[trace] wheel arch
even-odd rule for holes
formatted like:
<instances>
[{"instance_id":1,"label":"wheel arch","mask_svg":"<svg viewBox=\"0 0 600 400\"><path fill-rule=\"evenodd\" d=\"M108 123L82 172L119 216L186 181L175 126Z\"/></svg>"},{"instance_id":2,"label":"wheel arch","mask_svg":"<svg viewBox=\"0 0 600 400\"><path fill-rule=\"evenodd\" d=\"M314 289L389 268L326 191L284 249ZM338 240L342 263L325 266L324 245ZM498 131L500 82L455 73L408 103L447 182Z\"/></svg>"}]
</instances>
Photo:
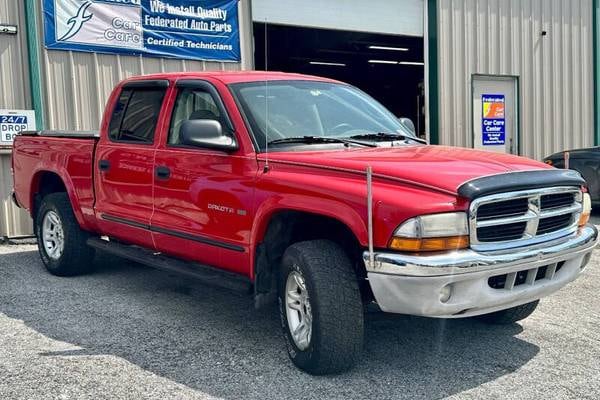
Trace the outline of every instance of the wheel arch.
<instances>
[{"instance_id":1,"label":"wheel arch","mask_svg":"<svg viewBox=\"0 0 600 400\"><path fill-rule=\"evenodd\" d=\"M38 171L33 175L30 188L30 198L31 210L30 208L31 217L35 219L40 205L43 198L49 194L65 192L68 196L72 208L77 221L81 227L85 227L85 221L81 210L79 201L73 189L72 181L67 176L66 178L55 171L43 169Z\"/></svg>"},{"instance_id":2,"label":"wheel arch","mask_svg":"<svg viewBox=\"0 0 600 400\"><path fill-rule=\"evenodd\" d=\"M254 243L254 258L252 275L255 281L255 294L258 300L262 296L273 301L276 290L276 270L287 247L300 241L325 239L333 241L343 249L352 261L359 284L366 276L366 271L362 257L363 248L367 245L361 239L365 240L367 236L366 228L356 232L356 227L365 224L350 224L339 218L328 213L314 212L296 208L277 208L260 218L260 227L257 227ZM361 290L366 296L370 295L369 289L361 284Z\"/></svg>"}]
</instances>

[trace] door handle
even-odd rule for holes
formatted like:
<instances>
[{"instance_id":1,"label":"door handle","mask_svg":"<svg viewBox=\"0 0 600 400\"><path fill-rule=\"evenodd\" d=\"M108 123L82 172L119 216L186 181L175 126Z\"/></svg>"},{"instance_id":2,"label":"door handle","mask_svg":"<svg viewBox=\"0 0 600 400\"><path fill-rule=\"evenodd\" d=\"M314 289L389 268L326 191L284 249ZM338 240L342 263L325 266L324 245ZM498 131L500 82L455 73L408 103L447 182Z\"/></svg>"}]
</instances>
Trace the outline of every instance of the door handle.
<instances>
[{"instance_id":1,"label":"door handle","mask_svg":"<svg viewBox=\"0 0 600 400\"><path fill-rule=\"evenodd\" d=\"M98 164L99 169L102 171L106 171L110 169L110 164L109 160L100 160Z\"/></svg>"},{"instance_id":2,"label":"door handle","mask_svg":"<svg viewBox=\"0 0 600 400\"><path fill-rule=\"evenodd\" d=\"M168 179L170 176L170 172L171 172L169 168L164 166L157 166L155 170L156 177L159 179Z\"/></svg>"}]
</instances>

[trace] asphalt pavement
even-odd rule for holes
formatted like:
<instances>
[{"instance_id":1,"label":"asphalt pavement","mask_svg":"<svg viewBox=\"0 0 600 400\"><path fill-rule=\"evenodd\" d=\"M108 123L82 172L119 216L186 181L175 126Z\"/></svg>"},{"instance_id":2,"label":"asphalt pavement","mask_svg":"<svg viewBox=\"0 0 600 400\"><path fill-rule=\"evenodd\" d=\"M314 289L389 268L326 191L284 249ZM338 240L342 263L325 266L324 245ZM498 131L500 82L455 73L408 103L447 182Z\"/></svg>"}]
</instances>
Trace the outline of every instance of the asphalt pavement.
<instances>
[{"instance_id":1,"label":"asphalt pavement","mask_svg":"<svg viewBox=\"0 0 600 400\"><path fill-rule=\"evenodd\" d=\"M296 369L287 358L275 308L255 311L251 298L108 256L97 256L95 273L75 278L57 278L45 272L34 244L0 245L0 399L386 399L415 398L498 399L599 399L600 393L600 253L596 251L587 269L577 281L540 303L538 310L522 323L501 327L488 326L473 320L440 320L373 313L367 315L365 349L362 361L350 372L338 376L313 377Z\"/></svg>"}]
</instances>

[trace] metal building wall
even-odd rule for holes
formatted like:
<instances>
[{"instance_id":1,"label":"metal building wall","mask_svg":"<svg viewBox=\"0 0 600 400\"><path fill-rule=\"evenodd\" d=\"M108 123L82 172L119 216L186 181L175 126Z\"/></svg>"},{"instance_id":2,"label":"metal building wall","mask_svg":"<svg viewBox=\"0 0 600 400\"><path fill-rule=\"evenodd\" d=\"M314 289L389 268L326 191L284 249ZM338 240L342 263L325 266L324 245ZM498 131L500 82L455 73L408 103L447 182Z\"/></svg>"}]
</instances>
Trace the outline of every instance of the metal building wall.
<instances>
[{"instance_id":1,"label":"metal building wall","mask_svg":"<svg viewBox=\"0 0 600 400\"><path fill-rule=\"evenodd\" d=\"M520 132L521 154L538 159L560 150L593 145L593 43L592 0L437 0L437 10L439 98L439 139L442 144L472 147L472 123L471 80L472 74L519 75L520 97Z\"/></svg>"},{"instance_id":2,"label":"metal building wall","mask_svg":"<svg viewBox=\"0 0 600 400\"><path fill-rule=\"evenodd\" d=\"M134 75L164 72L221 70L242 70L242 63L197 61L178 59L115 55L53 50L49 51L42 47L40 54L44 100L46 111L46 129L77 130L98 130L104 106L113 87L121 80ZM247 2L240 2L240 17L241 38L242 56L245 67L253 55L247 53L248 42L251 42L251 24L246 22L250 20ZM38 37L43 45L43 23L38 23ZM38 20L43 21L41 2L38 2Z\"/></svg>"},{"instance_id":3,"label":"metal building wall","mask_svg":"<svg viewBox=\"0 0 600 400\"><path fill-rule=\"evenodd\" d=\"M18 26L18 35L0 35L0 109L31 109L28 69L26 35L24 16L24 6L22 1L8 0L0 0L0 22ZM27 213L17 208L10 199L12 183L11 170L11 152L10 147L0 147L0 237L26 235L31 233L31 222Z\"/></svg>"},{"instance_id":4,"label":"metal building wall","mask_svg":"<svg viewBox=\"0 0 600 400\"><path fill-rule=\"evenodd\" d=\"M239 63L208 62L162 58L126 56L64 51L49 51L44 48L42 1L36 1L37 27L43 101L45 108L45 129L76 130L98 130L104 106L112 88L121 80L134 75L164 72L250 69L253 65L252 24L250 2L239 1L240 46L243 60ZM0 108L17 109L32 109L27 42L27 30L24 0L0 0L0 22L18 26L18 35L0 35ZM0 148L0 238L30 235L33 231L31 221L27 213L17 208L10 199L12 185L11 168L11 147Z\"/></svg>"}]
</instances>

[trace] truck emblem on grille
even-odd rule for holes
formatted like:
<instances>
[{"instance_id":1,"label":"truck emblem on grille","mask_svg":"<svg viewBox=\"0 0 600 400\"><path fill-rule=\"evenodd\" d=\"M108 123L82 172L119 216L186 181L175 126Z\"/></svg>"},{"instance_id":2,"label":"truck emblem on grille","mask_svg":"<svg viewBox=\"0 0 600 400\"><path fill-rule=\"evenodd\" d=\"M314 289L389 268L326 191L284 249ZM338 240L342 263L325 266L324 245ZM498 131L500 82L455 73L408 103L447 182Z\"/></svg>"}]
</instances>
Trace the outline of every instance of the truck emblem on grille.
<instances>
[{"instance_id":1,"label":"truck emblem on grille","mask_svg":"<svg viewBox=\"0 0 600 400\"><path fill-rule=\"evenodd\" d=\"M527 222L525 232L527 236L532 237L536 236L539 224L540 216L540 208L541 196L537 196L529 197L528 200L528 213L533 217Z\"/></svg>"}]
</instances>

